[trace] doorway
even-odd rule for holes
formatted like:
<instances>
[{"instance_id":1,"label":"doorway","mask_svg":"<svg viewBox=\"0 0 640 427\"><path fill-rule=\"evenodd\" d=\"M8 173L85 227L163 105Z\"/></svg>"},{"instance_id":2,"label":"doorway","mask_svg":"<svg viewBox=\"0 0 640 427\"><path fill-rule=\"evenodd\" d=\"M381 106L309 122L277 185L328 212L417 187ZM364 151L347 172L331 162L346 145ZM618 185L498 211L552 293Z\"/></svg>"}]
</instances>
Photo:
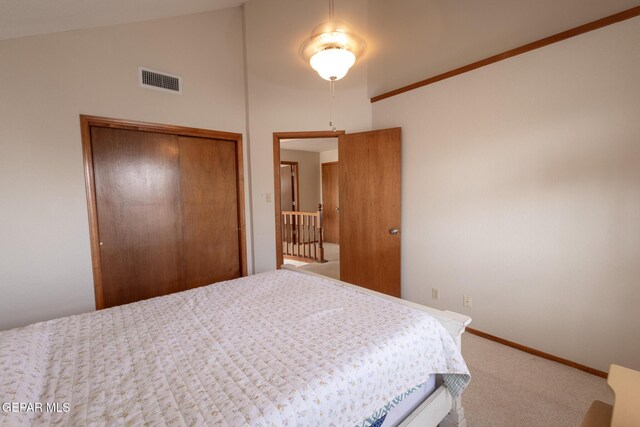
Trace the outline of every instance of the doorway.
<instances>
[{"instance_id":1,"label":"doorway","mask_svg":"<svg viewBox=\"0 0 640 427\"><path fill-rule=\"evenodd\" d=\"M334 242L327 243L324 234L327 216L332 217L326 210L322 182L322 164L337 159L337 139L345 131L318 131L316 132L290 132L274 133L274 167L274 180L277 269L286 263L302 268L318 272L335 278L339 278L339 248ZM297 185L297 199L295 209L288 211L291 185ZM286 166L297 164L297 170L293 170L295 180L289 176L291 169ZM338 212L332 207L334 218ZM337 225L337 219L332 220ZM334 235L331 240L336 240Z\"/></svg>"},{"instance_id":2,"label":"doorway","mask_svg":"<svg viewBox=\"0 0 640 427\"><path fill-rule=\"evenodd\" d=\"M318 224L312 220L313 236L319 236L318 245L309 244L309 240L301 237L304 255L305 244L320 249L320 261L324 261L324 251L332 245L338 249L335 263L305 263L301 268L380 292L399 297L401 292L401 128L393 128L348 134L343 131L335 132L296 132L274 133L274 185L275 189L277 268L282 266L284 260L290 258L291 253L283 253L283 248L289 248L284 237L293 228L300 237L299 224L308 224L310 220L303 217L319 218L320 232L316 233ZM300 204L301 210L294 219L283 215L281 207L280 165L283 145L292 142L337 137L336 160L325 160L320 163L337 162L337 202L329 183L322 189L321 202L317 212L304 212L304 203ZM330 215L328 207L337 219L338 232L327 231L326 219ZM324 165L325 180L330 181L332 165ZM327 232L330 240L335 240L336 244L325 241ZM305 199L301 181L301 201ZM301 165L300 174L304 173Z\"/></svg>"}]
</instances>

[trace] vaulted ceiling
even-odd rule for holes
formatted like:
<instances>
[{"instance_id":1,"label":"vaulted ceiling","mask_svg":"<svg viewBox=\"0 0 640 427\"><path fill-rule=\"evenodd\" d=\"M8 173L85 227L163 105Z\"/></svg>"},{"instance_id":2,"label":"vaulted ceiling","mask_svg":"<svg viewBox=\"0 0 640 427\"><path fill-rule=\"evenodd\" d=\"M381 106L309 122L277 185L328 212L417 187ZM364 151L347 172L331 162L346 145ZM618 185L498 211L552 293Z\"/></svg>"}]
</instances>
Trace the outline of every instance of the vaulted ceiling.
<instances>
[{"instance_id":1,"label":"vaulted ceiling","mask_svg":"<svg viewBox=\"0 0 640 427\"><path fill-rule=\"evenodd\" d=\"M1 0L0 5L0 40L47 33L89 28L184 15L238 6L246 0Z\"/></svg>"},{"instance_id":2,"label":"vaulted ceiling","mask_svg":"<svg viewBox=\"0 0 640 427\"><path fill-rule=\"evenodd\" d=\"M371 48L367 54L369 95L374 96L451 70L468 64L640 5L640 0L393 0L368 0L368 43ZM389 63L398 65L390 68Z\"/></svg>"},{"instance_id":3,"label":"vaulted ceiling","mask_svg":"<svg viewBox=\"0 0 640 427\"><path fill-rule=\"evenodd\" d=\"M366 84L369 96L374 96L574 27L640 5L640 0L371 0L356 2L349 0L335 0L337 18L351 24L358 33L367 39L368 52L355 68L367 68ZM327 19L329 0L0 0L0 40L26 36L163 18L239 6L246 2L261 3L272 12L272 17L253 22L252 32L259 33L266 27L277 26L278 44L271 40L264 41L282 46L278 53L269 51L268 55L282 55L282 61L297 65L298 69L308 70L297 53L300 44L317 24ZM260 69L268 78L281 79L289 86L295 86L297 76L281 72L281 67L266 66ZM260 58L253 57L254 64L260 64ZM349 85L348 78L342 85ZM273 16L280 17L274 23Z\"/></svg>"}]
</instances>

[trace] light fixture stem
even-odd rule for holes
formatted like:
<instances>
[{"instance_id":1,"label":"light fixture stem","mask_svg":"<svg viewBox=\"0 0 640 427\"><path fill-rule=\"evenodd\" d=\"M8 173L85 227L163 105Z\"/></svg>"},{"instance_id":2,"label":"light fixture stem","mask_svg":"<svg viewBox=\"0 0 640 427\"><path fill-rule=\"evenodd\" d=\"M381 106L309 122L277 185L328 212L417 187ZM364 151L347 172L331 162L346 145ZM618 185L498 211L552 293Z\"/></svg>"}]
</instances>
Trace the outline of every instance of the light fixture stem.
<instances>
[{"instance_id":1,"label":"light fixture stem","mask_svg":"<svg viewBox=\"0 0 640 427\"><path fill-rule=\"evenodd\" d=\"M336 132L336 128L333 123L333 110L335 94L335 79L333 79L329 81L330 103L329 126L332 131Z\"/></svg>"},{"instance_id":2,"label":"light fixture stem","mask_svg":"<svg viewBox=\"0 0 640 427\"><path fill-rule=\"evenodd\" d=\"M329 7L330 21L334 21L334 0L329 0Z\"/></svg>"}]
</instances>

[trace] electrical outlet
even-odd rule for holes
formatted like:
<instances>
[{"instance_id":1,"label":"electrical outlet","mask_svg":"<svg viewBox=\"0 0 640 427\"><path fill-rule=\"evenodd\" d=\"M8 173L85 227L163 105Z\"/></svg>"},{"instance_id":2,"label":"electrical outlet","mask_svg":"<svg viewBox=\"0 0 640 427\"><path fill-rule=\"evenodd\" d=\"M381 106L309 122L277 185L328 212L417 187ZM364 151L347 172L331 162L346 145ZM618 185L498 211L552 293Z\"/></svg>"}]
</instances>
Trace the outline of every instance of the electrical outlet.
<instances>
[{"instance_id":1,"label":"electrical outlet","mask_svg":"<svg viewBox=\"0 0 640 427\"><path fill-rule=\"evenodd\" d=\"M272 193L265 193L265 200L267 203L271 203L273 202Z\"/></svg>"},{"instance_id":2,"label":"electrical outlet","mask_svg":"<svg viewBox=\"0 0 640 427\"><path fill-rule=\"evenodd\" d=\"M432 288L432 299L437 300L439 300L439 289L437 288Z\"/></svg>"},{"instance_id":3,"label":"electrical outlet","mask_svg":"<svg viewBox=\"0 0 640 427\"><path fill-rule=\"evenodd\" d=\"M463 306L467 308L471 308L472 306L472 300L471 296L465 295L463 295Z\"/></svg>"}]
</instances>

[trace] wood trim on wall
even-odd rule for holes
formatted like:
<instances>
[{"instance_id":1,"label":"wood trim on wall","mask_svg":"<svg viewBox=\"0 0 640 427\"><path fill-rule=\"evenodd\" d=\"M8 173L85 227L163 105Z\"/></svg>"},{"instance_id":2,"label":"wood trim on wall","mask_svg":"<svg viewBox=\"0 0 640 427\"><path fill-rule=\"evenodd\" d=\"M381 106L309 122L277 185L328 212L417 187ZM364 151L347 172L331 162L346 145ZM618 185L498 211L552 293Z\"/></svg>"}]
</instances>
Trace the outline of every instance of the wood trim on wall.
<instances>
[{"instance_id":1,"label":"wood trim on wall","mask_svg":"<svg viewBox=\"0 0 640 427\"><path fill-rule=\"evenodd\" d=\"M609 16L556 34L518 47L484 59L426 79L373 97L369 100L374 103L421 87L486 66L533 50L555 43L613 24L639 16L640 16L640 5Z\"/></svg>"},{"instance_id":2,"label":"wood trim on wall","mask_svg":"<svg viewBox=\"0 0 640 427\"><path fill-rule=\"evenodd\" d=\"M608 375L607 372L601 371L573 361L566 359L529 347L480 331L476 329L467 327L466 331L474 335L505 345L530 354L580 370L596 376L601 377L606 379Z\"/></svg>"},{"instance_id":3,"label":"wood trim on wall","mask_svg":"<svg viewBox=\"0 0 640 427\"><path fill-rule=\"evenodd\" d=\"M102 309L104 305L99 240L96 196L91 143L91 126L149 132L223 140L234 141L236 149L236 179L238 203L238 214L241 276L247 276L247 259L245 209L243 151L243 140L241 134L226 132L128 120L107 118L80 114L80 120L83 158L88 211L90 242L96 309Z\"/></svg>"},{"instance_id":4,"label":"wood trim on wall","mask_svg":"<svg viewBox=\"0 0 640 427\"><path fill-rule=\"evenodd\" d=\"M276 268L280 269L283 263L283 252L281 236L282 232L280 219L281 215L280 173L280 139L303 139L326 138L336 138L346 133L344 130L337 130L335 131L312 131L290 132L273 132L273 151L274 173L274 189L275 223L276 257Z\"/></svg>"}]
</instances>

